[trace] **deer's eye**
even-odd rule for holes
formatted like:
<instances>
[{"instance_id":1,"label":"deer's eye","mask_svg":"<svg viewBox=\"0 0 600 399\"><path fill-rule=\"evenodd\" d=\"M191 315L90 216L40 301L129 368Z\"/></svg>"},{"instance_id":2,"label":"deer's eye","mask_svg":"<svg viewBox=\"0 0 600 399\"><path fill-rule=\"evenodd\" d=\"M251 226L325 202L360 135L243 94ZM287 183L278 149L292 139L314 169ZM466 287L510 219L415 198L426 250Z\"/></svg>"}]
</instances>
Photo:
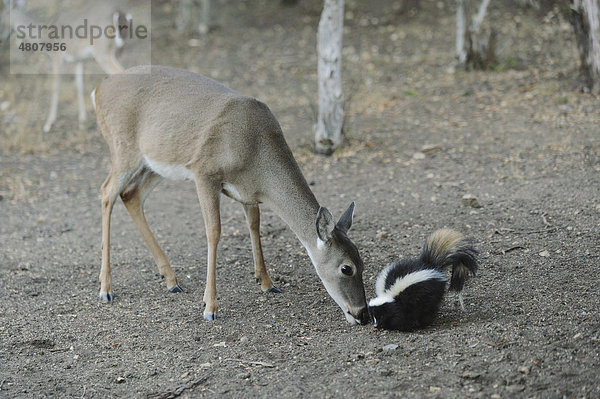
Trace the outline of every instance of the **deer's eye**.
<instances>
[{"instance_id":1,"label":"deer's eye","mask_svg":"<svg viewBox=\"0 0 600 399\"><path fill-rule=\"evenodd\" d=\"M348 276L352 276L353 274L353 270L351 266L345 264L341 266L341 271L344 275Z\"/></svg>"}]
</instances>

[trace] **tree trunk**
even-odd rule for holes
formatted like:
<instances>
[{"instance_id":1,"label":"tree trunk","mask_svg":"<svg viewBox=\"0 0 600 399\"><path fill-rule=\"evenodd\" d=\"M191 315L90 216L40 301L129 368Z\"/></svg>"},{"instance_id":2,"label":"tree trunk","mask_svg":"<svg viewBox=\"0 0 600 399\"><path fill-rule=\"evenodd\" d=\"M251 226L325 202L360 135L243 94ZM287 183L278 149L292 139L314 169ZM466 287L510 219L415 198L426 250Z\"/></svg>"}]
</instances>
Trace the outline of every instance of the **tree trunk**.
<instances>
[{"instance_id":1,"label":"tree trunk","mask_svg":"<svg viewBox=\"0 0 600 399\"><path fill-rule=\"evenodd\" d=\"M197 19L196 16L198 12L197 6L193 0L179 0L178 6L178 10L176 18L176 28L178 33L181 34L188 33L189 28L195 24ZM206 34L211 30L217 26L216 18L211 2L213 0L200 0L200 21L198 24L198 32L201 34Z\"/></svg>"},{"instance_id":2,"label":"tree trunk","mask_svg":"<svg viewBox=\"0 0 600 399\"><path fill-rule=\"evenodd\" d=\"M182 34L187 31L191 23L193 12L193 0L179 0L178 5L178 9L175 21L178 34Z\"/></svg>"},{"instance_id":3,"label":"tree trunk","mask_svg":"<svg viewBox=\"0 0 600 399\"><path fill-rule=\"evenodd\" d=\"M467 58L467 53L466 49L465 40L467 36L466 21L467 20L465 10L465 0L457 0L456 32L456 56L457 62L461 65L465 63Z\"/></svg>"},{"instance_id":4,"label":"tree trunk","mask_svg":"<svg viewBox=\"0 0 600 399\"><path fill-rule=\"evenodd\" d=\"M315 128L315 152L329 155L340 145L343 140L342 130L344 117L343 106L343 97L341 77L342 47L344 4L344 0L325 0L324 6L318 28L317 46L318 60L318 85L319 107L317 121Z\"/></svg>"},{"instance_id":5,"label":"tree trunk","mask_svg":"<svg viewBox=\"0 0 600 399\"><path fill-rule=\"evenodd\" d=\"M0 3L0 43L6 41L9 37L11 32L10 19L10 5L5 0L1 0Z\"/></svg>"},{"instance_id":6,"label":"tree trunk","mask_svg":"<svg viewBox=\"0 0 600 399\"><path fill-rule=\"evenodd\" d=\"M208 33L211 29L215 27L215 23L213 20L214 14L213 16L212 9L211 0L201 0L201 21L198 27L199 34L204 34Z\"/></svg>"},{"instance_id":7,"label":"tree trunk","mask_svg":"<svg viewBox=\"0 0 600 399\"><path fill-rule=\"evenodd\" d=\"M591 91L595 94L600 94L600 9L599 0L571 0L571 21L574 27L580 55L581 69L586 84L585 91Z\"/></svg>"},{"instance_id":8,"label":"tree trunk","mask_svg":"<svg viewBox=\"0 0 600 399\"><path fill-rule=\"evenodd\" d=\"M464 66L467 69L487 69L495 63L496 59L495 53L496 35L493 30L482 32L481 28L490 0L482 0L476 15L473 15L474 8L471 0L457 0L457 11L456 56L457 64Z\"/></svg>"}]
</instances>

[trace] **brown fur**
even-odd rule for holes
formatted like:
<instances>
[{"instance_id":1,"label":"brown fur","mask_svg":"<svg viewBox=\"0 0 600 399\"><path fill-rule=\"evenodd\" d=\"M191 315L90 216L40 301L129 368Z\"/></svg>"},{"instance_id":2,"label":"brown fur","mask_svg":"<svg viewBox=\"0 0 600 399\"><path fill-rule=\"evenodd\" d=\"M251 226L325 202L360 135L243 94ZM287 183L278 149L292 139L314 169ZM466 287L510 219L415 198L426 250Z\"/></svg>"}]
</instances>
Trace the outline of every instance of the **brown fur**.
<instances>
[{"instance_id":1,"label":"brown fur","mask_svg":"<svg viewBox=\"0 0 600 399\"><path fill-rule=\"evenodd\" d=\"M120 195L151 251L170 289L178 287L175 275L147 225L142 209L143 199L160 177L143 161L144 156L155 162L170 165L183 165L193 176L203 214L208 244L207 284L204 297L206 319L215 319L217 310L216 291L216 252L220 234L219 194L225 193L244 205L252 240L256 276L263 290L272 290L273 283L266 270L260 243L258 205L264 203L271 207L292 229L307 249L319 275L330 293L347 315L360 321L367 314L362 277L362 261L356 261L355 248L344 232L338 237L333 234L334 226L329 224L329 238L325 246L318 246L315 223L320 207L285 141L278 123L266 105L256 99L242 95L212 80L193 73L168 67L143 66L129 69L124 74L111 76L99 85L94 94L98 124L111 152L111 171L102 188L103 220L103 257L101 279L101 297L111 299L111 289L109 255L110 213L116 197ZM338 269L343 262L351 264L357 272L352 278L341 276Z\"/></svg>"}]
</instances>

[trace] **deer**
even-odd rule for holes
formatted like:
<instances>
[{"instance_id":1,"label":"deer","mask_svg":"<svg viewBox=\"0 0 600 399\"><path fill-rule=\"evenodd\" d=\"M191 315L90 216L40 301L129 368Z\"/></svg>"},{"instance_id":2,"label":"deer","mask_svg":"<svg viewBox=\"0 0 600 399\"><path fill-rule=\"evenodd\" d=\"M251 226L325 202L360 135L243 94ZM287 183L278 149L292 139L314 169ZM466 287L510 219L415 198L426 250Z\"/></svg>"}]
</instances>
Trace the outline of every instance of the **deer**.
<instances>
[{"instance_id":1,"label":"deer","mask_svg":"<svg viewBox=\"0 0 600 399\"><path fill-rule=\"evenodd\" d=\"M281 293L266 270L260 238L260 204L268 206L290 227L306 250L313 265L327 292L341 309L349 324L366 324L369 320L362 275L364 266L358 250L347 234L352 225L355 206L353 201L337 222L327 208L320 206L285 140L280 125L268 107L262 101L241 94L209 78L188 71L162 66L138 66L126 70L123 74L109 76L93 90L91 96L95 107L98 127L107 143L111 154L111 170L101 187L102 219L102 261L100 273L100 299L107 303L113 301L110 260L110 232L111 214L115 201L120 197L154 259L171 293L183 291L164 253L158 244L145 219L143 203L150 192L162 178L194 181L202 213L207 241L207 266L203 318L211 322L217 318L216 265L217 249L221 234L220 194L229 197L242 204L250 233L255 276L263 292Z\"/></svg>"},{"instance_id":2,"label":"deer","mask_svg":"<svg viewBox=\"0 0 600 399\"><path fill-rule=\"evenodd\" d=\"M56 120L63 67L64 63L75 63L74 73L77 90L79 129L83 128L87 120L84 98L83 79L83 62L90 59L94 59L106 74L114 74L123 72L124 68L117 59L117 52L124 44L125 32L131 20L131 15L121 12L115 3L108 1L94 2L73 10L60 12L52 24L58 26L69 26L73 28L87 19L89 25L104 27L115 26L114 38L103 35L90 44L90 38L68 37L56 39L32 37L27 39L32 41L57 42L66 44L67 51L53 51L47 52L51 59L51 72L53 78L49 112L43 127L43 132L48 134ZM50 25L45 21L41 23L30 16L24 9L25 0L3 0L5 17L10 9L10 27L15 30L19 27Z\"/></svg>"}]
</instances>

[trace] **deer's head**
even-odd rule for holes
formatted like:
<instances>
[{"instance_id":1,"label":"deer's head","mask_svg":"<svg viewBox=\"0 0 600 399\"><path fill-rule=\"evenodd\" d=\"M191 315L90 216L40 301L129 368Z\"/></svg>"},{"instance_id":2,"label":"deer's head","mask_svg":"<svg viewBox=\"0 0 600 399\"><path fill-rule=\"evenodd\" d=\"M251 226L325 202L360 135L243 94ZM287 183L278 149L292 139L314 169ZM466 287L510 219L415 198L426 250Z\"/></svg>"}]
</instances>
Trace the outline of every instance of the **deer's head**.
<instances>
[{"instance_id":1,"label":"deer's head","mask_svg":"<svg viewBox=\"0 0 600 399\"><path fill-rule=\"evenodd\" d=\"M347 233L352 224L354 209L354 201L344 213L337 223L328 209L323 207L319 209L316 222L317 238L316 250L312 250L310 255L317 272L329 294L340 307L349 323L354 324L367 324L369 319L362 276L364 266L356 245L348 238Z\"/></svg>"}]
</instances>

